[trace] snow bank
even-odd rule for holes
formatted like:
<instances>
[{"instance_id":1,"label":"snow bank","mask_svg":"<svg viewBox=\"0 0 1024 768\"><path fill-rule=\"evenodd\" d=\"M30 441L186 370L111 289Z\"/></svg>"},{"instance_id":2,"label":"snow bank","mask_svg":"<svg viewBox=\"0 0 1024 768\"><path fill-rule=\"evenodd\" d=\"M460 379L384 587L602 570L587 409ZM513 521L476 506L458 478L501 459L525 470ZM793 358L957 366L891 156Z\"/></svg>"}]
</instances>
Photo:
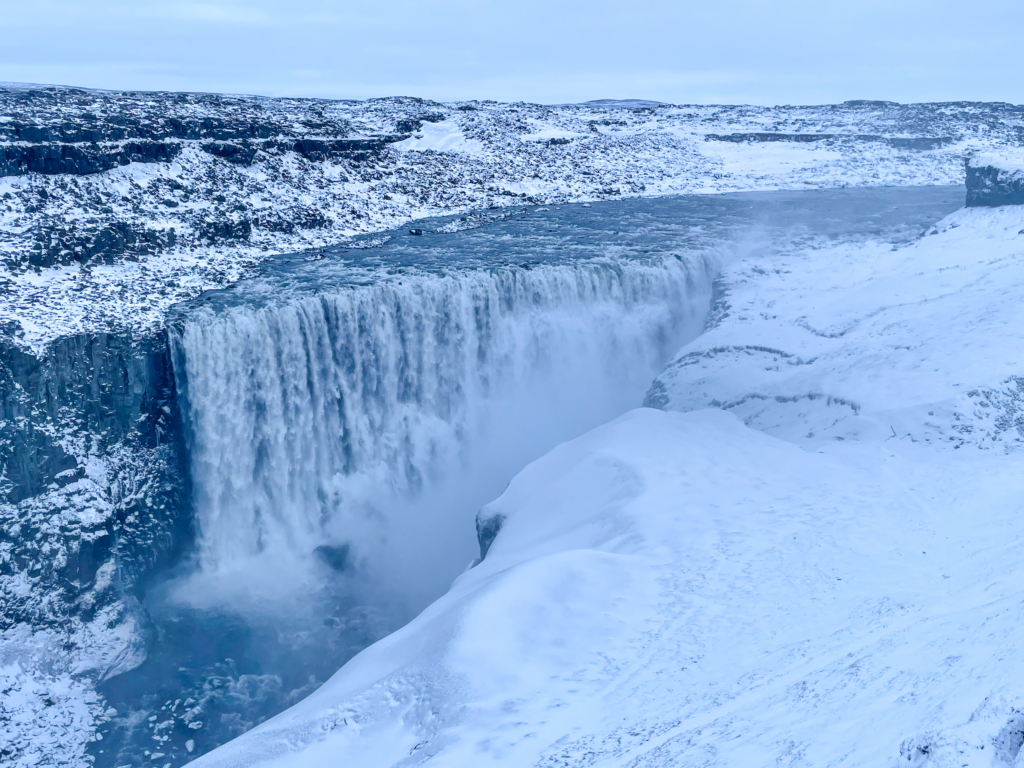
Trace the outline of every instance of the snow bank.
<instances>
[{"instance_id":1,"label":"snow bank","mask_svg":"<svg viewBox=\"0 0 1024 768\"><path fill-rule=\"evenodd\" d=\"M197 766L419 765L460 766L898 765L1012 766L1020 752L1024 549L1021 394L1020 348L1024 322L1016 297L1024 286L1024 211L960 211L910 247L874 243L738 261L726 270L711 330L683 351L649 396L675 412L640 409L560 447L526 468L481 517L504 521L484 560L408 627L362 652L308 700L197 762Z\"/></svg>"},{"instance_id":2,"label":"snow bank","mask_svg":"<svg viewBox=\"0 0 1024 768\"><path fill-rule=\"evenodd\" d=\"M1024 152L1006 151L1008 152L988 152L975 155L967 161L969 167L979 168L994 167L1009 175L1024 175Z\"/></svg>"},{"instance_id":3,"label":"snow bank","mask_svg":"<svg viewBox=\"0 0 1024 768\"><path fill-rule=\"evenodd\" d=\"M682 411L716 406L734 412L749 425L779 437L813 446L851 439L879 444L892 435L933 445L937 449L967 445L1002 451L1024 445L1019 427L1024 424L1016 350L1024 344L1024 308L1016 298L1024 288L1024 208L964 209L946 218L921 239L899 249L883 242L800 252L771 263L742 259L722 275L711 327L673 361L648 393L647 404Z\"/></svg>"},{"instance_id":4,"label":"snow bank","mask_svg":"<svg viewBox=\"0 0 1024 768\"><path fill-rule=\"evenodd\" d=\"M401 151L423 151L427 150L474 155L482 155L485 149L484 144L478 140L468 139L460 127L457 121L447 120L434 123L424 123L418 132L414 135L393 145L397 149Z\"/></svg>"}]
</instances>

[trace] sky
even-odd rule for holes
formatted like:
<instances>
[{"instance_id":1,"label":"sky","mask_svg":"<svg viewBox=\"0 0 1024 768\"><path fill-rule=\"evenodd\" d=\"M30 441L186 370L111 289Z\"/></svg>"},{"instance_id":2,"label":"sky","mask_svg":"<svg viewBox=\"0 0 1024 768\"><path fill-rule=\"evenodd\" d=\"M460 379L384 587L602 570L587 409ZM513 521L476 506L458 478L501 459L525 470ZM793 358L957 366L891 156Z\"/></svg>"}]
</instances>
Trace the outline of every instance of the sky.
<instances>
[{"instance_id":1,"label":"sky","mask_svg":"<svg viewBox=\"0 0 1024 768\"><path fill-rule=\"evenodd\" d=\"M821 104L861 98L912 101L980 100L1024 103L1023 59L1024 1L988 0L984 3L944 0L522 0L389 0L382 2L251 0L210 0L206 2L155 2L120 0L0 0L0 81L44 83L115 89L196 91L360 99L400 94L444 101L482 99L560 104L602 98L637 98L679 103Z\"/></svg>"}]
</instances>

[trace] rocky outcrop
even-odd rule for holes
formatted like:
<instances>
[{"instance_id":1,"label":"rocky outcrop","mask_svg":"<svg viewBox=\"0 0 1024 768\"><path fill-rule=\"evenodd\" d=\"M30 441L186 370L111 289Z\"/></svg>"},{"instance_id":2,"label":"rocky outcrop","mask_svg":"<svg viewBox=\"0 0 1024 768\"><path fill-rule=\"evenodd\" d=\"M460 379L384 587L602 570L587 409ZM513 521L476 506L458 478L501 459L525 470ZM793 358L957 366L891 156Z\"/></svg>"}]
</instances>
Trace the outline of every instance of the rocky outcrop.
<instances>
[{"instance_id":1,"label":"rocky outcrop","mask_svg":"<svg viewBox=\"0 0 1024 768\"><path fill-rule=\"evenodd\" d=\"M121 221L115 221L91 227L70 222L65 226L48 222L36 230L34 246L27 254L27 263L33 267L45 267L77 263L84 264L110 264L123 260L132 260L173 246L176 241L176 232L173 228L158 230ZM7 262L16 267L17 263Z\"/></svg>"},{"instance_id":2,"label":"rocky outcrop","mask_svg":"<svg viewBox=\"0 0 1024 768\"><path fill-rule=\"evenodd\" d=\"M150 142L130 142L104 147L99 145L51 144L10 145L0 148L0 176L16 176L34 173L49 175L62 174L85 175L99 173L134 162L146 163L169 162L175 159L181 150L180 143Z\"/></svg>"},{"instance_id":3,"label":"rocky outcrop","mask_svg":"<svg viewBox=\"0 0 1024 768\"><path fill-rule=\"evenodd\" d=\"M203 151L237 165L248 167L254 162L257 150L250 142L231 143L209 142L201 145Z\"/></svg>"},{"instance_id":4,"label":"rocky outcrop","mask_svg":"<svg viewBox=\"0 0 1024 768\"><path fill-rule=\"evenodd\" d=\"M505 515L492 512L485 507L476 516L476 529L480 553L479 558L476 562L478 564L484 560L491 546L499 533L506 519Z\"/></svg>"},{"instance_id":5,"label":"rocky outcrop","mask_svg":"<svg viewBox=\"0 0 1024 768\"><path fill-rule=\"evenodd\" d=\"M102 145L98 144L70 144L56 143L16 144L0 147L0 176L16 176L34 173L49 175L63 174L86 175L99 173L132 163L160 163L173 161L182 150L183 142L154 142L150 141ZM322 161L332 159L345 159L363 161L378 157L389 143L403 139L404 135L387 136L355 139L302 139L295 141L272 141L255 145L249 142L232 143L216 142L204 142L199 145L203 151L237 165L248 166L254 162L258 148L274 151L294 151L310 161Z\"/></svg>"},{"instance_id":6,"label":"rocky outcrop","mask_svg":"<svg viewBox=\"0 0 1024 768\"><path fill-rule=\"evenodd\" d=\"M145 340L137 345L129 338L104 334L67 337L55 342L44 357L36 357L0 339L0 394L3 420L0 429L11 488L0 499L14 503L39 493L55 480L47 466L59 472L67 469L61 448L51 454L42 441L58 437L65 428L104 435L104 442L111 445L133 435L146 447L155 448L170 436L173 400L171 371L165 343L159 338Z\"/></svg>"},{"instance_id":7,"label":"rocky outcrop","mask_svg":"<svg viewBox=\"0 0 1024 768\"><path fill-rule=\"evenodd\" d=\"M92 175L134 162L156 163L173 161L187 144L195 142L205 152L237 165L248 166L254 162L258 150L295 151L311 161L342 158L358 161L376 157L388 143L404 138L404 134L348 139L353 129L347 120L325 116L323 103L293 101L295 109L266 110L251 100L204 94L101 94L74 89L48 88L13 89L0 94L5 121L0 122L0 177L33 174ZM421 120L444 119L440 114L422 116Z\"/></svg>"},{"instance_id":8,"label":"rocky outcrop","mask_svg":"<svg viewBox=\"0 0 1024 768\"><path fill-rule=\"evenodd\" d=\"M1017 153L987 154L974 156L966 160L966 181L967 191L966 206L971 207L992 207L1006 205L1024 205L1024 152Z\"/></svg>"},{"instance_id":9,"label":"rocky outcrop","mask_svg":"<svg viewBox=\"0 0 1024 768\"><path fill-rule=\"evenodd\" d=\"M153 115L135 118L124 115L115 115L99 118L95 116L74 121L62 121L48 125L35 122L14 120L0 124L0 140L33 143L65 142L72 143L135 140L161 141L169 139L186 140L211 139L222 141L268 138L280 132L283 127L278 123L212 118L193 119Z\"/></svg>"},{"instance_id":10,"label":"rocky outcrop","mask_svg":"<svg viewBox=\"0 0 1024 768\"><path fill-rule=\"evenodd\" d=\"M6 120L0 123L0 142L57 143L110 142L130 140L202 140L233 141L261 139L290 134L297 128L335 137L346 137L352 129L346 120L326 119L322 110L306 110L312 100L287 100L288 110L253 109L252 99L213 94L132 92L105 92L50 86L5 89L1 95Z\"/></svg>"}]
</instances>

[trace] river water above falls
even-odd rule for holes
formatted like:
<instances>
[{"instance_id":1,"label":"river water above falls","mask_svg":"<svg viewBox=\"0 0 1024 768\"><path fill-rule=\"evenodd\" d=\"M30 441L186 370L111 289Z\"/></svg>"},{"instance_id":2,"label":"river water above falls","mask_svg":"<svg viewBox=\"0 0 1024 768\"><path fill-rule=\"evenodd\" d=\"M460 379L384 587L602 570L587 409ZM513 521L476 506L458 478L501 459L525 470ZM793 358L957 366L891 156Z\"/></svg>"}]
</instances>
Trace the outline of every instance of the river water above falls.
<instances>
[{"instance_id":1,"label":"river water above falls","mask_svg":"<svg viewBox=\"0 0 1024 768\"><path fill-rule=\"evenodd\" d=\"M909 239L963 204L961 187L762 193L632 200L496 212L432 221L360 242L358 247L276 257L262 275L179 308L169 330L186 439L196 535L195 552L145 598L154 630L147 662L104 683L101 690L118 713L91 750L98 766L182 764L257 724L306 695L360 649L401 625L441 592L477 555L473 517L480 505L495 497L519 469L555 445L640 404L648 385L678 348L700 332L718 265L733 255L846 239Z\"/></svg>"}]
</instances>

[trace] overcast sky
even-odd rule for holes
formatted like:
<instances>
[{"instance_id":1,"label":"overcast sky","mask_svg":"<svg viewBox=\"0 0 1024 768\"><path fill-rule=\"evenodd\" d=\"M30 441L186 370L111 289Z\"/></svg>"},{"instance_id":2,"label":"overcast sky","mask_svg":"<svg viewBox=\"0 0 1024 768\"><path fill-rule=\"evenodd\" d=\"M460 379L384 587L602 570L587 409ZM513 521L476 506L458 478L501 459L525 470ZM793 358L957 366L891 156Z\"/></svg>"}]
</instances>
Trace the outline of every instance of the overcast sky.
<instances>
[{"instance_id":1,"label":"overcast sky","mask_svg":"<svg viewBox=\"0 0 1024 768\"><path fill-rule=\"evenodd\" d=\"M383 0L360 2L313 0L210 0L206 2L147 2L143 0L0 0L0 80L121 89L180 90L359 99L393 95L414 95L439 100L490 99L558 103L604 98L641 98L680 103L810 104L865 98L901 101L994 100L1024 104L1024 0L813 0L505 0Z\"/></svg>"}]
</instances>

